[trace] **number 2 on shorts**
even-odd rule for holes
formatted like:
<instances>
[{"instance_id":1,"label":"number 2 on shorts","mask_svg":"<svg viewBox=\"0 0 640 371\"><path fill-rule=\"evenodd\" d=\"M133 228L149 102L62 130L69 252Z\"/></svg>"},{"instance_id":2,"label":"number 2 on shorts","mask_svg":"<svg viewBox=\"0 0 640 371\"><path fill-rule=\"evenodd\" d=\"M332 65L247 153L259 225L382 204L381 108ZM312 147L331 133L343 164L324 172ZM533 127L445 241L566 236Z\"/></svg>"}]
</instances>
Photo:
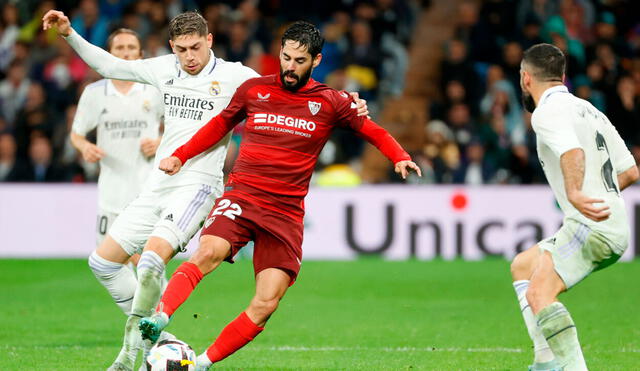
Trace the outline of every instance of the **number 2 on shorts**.
<instances>
[{"instance_id":1,"label":"number 2 on shorts","mask_svg":"<svg viewBox=\"0 0 640 371\"><path fill-rule=\"evenodd\" d=\"M233 220L238 216L242 214L242 209L238 204L234 203L227 199L223 199L219 201L218 206L214 210L211 215L212 216L223 215Z\"/></svg>"}]
</instances>

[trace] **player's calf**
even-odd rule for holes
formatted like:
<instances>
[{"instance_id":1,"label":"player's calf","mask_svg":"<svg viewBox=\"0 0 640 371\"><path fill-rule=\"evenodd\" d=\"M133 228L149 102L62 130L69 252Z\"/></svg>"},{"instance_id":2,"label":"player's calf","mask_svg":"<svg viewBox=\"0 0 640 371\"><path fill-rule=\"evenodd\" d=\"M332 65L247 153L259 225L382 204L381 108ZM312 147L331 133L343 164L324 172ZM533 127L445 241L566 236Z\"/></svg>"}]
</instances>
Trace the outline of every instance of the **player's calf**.
<instances>
[{"instance_id":1,"label":"player's calf","mask_svg":"<svg viewBox=\"0 0 640 371\"><path fill-rule=\"evenodd\" d=\"M88 260L88 264L98 282L105 287L115 302L126 315L130 314L133 299L137 283L136 275L131 268L126 265L105 259L99 255L94 251L90 256Z\"/></svg>"}]
</instances>

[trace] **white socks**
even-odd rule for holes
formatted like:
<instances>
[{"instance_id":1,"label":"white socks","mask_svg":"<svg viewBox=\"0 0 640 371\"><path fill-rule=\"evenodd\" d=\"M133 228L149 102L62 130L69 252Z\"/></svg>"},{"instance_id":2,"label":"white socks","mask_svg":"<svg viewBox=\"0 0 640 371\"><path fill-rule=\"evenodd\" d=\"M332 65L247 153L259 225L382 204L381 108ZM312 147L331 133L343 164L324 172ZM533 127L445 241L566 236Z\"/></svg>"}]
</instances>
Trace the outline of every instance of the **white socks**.
<instances>
[{"instance_id":1,"label":"white socks","mask_svg":"<svg viewBox=\"0 0 640 371\"><path fill-rule=\"evenodd\" d=\"M536 316L538 324L548 343L561 366L567 371L586 371L587 367L580 346L575 325L569 313L562 303L554 302L541 310Z\"/></svg>"},{"instance_id":2,"label":"white socks","mask_svg":"<svg viewBox=\"0 0 640 371\"><path fill-rule=\"evenodd\" d=\"M212 363L210 359L209 359L206 351L196 357L196 365L200 370L200 367L205 367L207 370L210 366L211 368Z\"/></svg>"},{"instance_id":3,"label":"white socks","mask_svg":"<svg viewBox=\"0 0 640 371\"><path fill-rule=\"evenodd\" d=\"M94 251L90 256L87 263L97 279L107 290L116 303L127 316L131 313L132 304L137 283L136 276L134 272L129 266L109 261L101 257Z\"/></svg>"},{"instance_id":4,"label":"white socks","mask_svg":"<svg viewBox=\"0 0 640 371\"><path fill-rule=\"evenodd\" d=\"M520 305L521 312L530 337L532 339L534 346L534 363L544 363L552 361L555 357L540 329L529 305L526 298L526 294L529 284L529 280L521 280L512 282Z\"/></svg>"},{"instance_id":5,"label":"white socks","mask_svg":"<svg viewBox=\"0 0 640 371\"><path fill-rule=\"evenodd\" d=\"M163 288L162 280L166 266L163 259L156 253L152 251L143 251L137 267L138 281L136 292L132 305L132 314L141 317L146 317L151 315L155 306L158 302Z\"/></svg>"}]
</instances>

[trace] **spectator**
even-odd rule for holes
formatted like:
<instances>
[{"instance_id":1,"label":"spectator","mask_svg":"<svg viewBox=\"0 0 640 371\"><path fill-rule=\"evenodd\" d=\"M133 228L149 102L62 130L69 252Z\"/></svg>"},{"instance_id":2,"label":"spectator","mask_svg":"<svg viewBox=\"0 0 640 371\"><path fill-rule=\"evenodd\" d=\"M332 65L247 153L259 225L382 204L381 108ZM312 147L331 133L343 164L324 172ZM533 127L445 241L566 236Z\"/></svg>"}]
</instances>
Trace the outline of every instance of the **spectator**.
<instances>
[{"instance_id":1,"label":"spectator","mask_svg":"<svg viewBox=\"0 0 640 371\"><path fill-rule=\"evenodd\" d=\"M0 134L0 182L5 181L15 181L20 169L20 163L18 162L16 154L17 150L15 139L10 133L5 132L5 133Z\"/></svg>"},{"instance_id":2,"label":"spectator","mask_svg":"<svg viewBox=\"0 0 640 371\"><path fill-rule=\"evenodd\" d=\"M589 101L596 108L602 112L606 112L606 100L604 95L599 90L592 89L590 80L587 76L583 75L577 75L573 80L573 85L575 89L575 95L580 98Z\"/></svg>"},{"instance_id":3,"label":"spectator","mask_svg":"<svg viewBox=\"0 0 640 371\"><path fill-rule=\"evenodd\" d=\"M609 112L609 117L612 123L616 128L620 135L626 142L629 148L636 147L640 147L640 99L636 94L634 82L632 78L628 76L622 76L617 83L617 93L613 99Z\"/></svg>"},{"instance_id":4,"label":"spectator","mask_svg":"<svg viewBox=\"0 0 640 371\"><path fill-rule=\"evenodd\" d=\"M492 84L487 93L483 98L480 104L481 112L484 116L493 117L498 116L503 118L506 132L510 139L511 143L522 143L524 139L524 124L522 120L522 108L516 96L515 90L509 81L500 79Z\"/></svg>"},{"instance_id":5,"label":"spectator","mask_svg":"<svg viewBox=\"0 0 640 371\"><path fill-rule=\"evenodd\" d=\"M472 64L467 55L467 47L464 42L458 39L452 39L446 44L445 57L441 65L441 87L444 88L450 80L457 80L461 82L465 88L468 101L472 102L476 100L478 96L478 79Z\"/></svg>"},{"instance_id":6,"label":"spectator","mask_svg":"<svg viewBox=\"0 0 640 371\"><path fill-rule=\"evenodd\" d=\"M485 150L482 142L476 139L473 139L466 148L465 157L455 175L453 182L456 183L462 183L470 185L479 185L491 183L496 170L493 164L485 159Z\"/></svg>"},{"instance_id":7,"label":"spectator","mask_svg":"<svg viewBox=\"0 0 640 371\"><path fill-rule=\"evenodd\" d=\"M14 56L14 45L17 39L19 33L18 22L18 14L17 7L11 3L6 3L2 8L2 19L0 23L0 71L5 72L7 69Z\"/></svg>"},{"instance_id":8,"label":"spectator","mask_svg":"<svg viewBox=\"0 0 640 371\"><path fill-rule=\"evenodd\" d=\"M30 80L26 75L26 70L23 64L16 60L9 65L6 78L0 82L0 104L2 116L7 122L10 128L14 126L17 113L23 106L26 100L28 91L31 84Z\"/></svg>"},{"instance_id":9,"label":"spectator","mask_svg":"<svg viewBox=\"0 0 640 371\"><path fill-rule=\"evenodd\" d=\"M108 20L100 14L98 4L96 0L82 0L79 7L79 12L72 20L72 28L91 43L102 47L104 46L108 36Z\"/></svg>"},{"instance_id":10,"label":"spectator","mask_svg":"<svg viewBox=\"0 0 640 371\"><path fill-rule=\"evenodd\" d=\"M66 169L54 163L52 147L50 141L45 135L36 132L32 137L29 146L29 161L27 165L16 177L16 181L33 182L57 182L70 181Z\"/></svg>"},{"instance_id":11,"label":"spectator","mask_svg":"<svg viewBox=\"0 0 640 371\"><path fill-rule=\"evenodd\" d=\"M353 23L351 30L351 40L349 48L345 55L345 63L347 75L352 79L358 82L362 90L361 95L366 99L370 99L375 98L381 64L382 55L377 45L373 42L371 28L365 21L357 21Z\"/></svg>"},{"instance_id":12,"label":"spectator","mask_svg":"<svg viewBox=\"0 0 640 371\"><path fill-rule=\"evenodd\" d=\"M456 143L460 146L461 152L466 152L466 146L469 144L475 133L475 129L470 112L469 107L463 103L457 103L452 105L447 114L447 123L453 134Z\"/></svg>"},{"instance_id":13,"label":"spectator","mask_svg":"<svg viewBox=\"0 0 640 371\"><path fill-rule=\"evenodd\" d=\"M51 137L56 119L54 113L47 105L46 95L41 84L37 83L32 83L29 88L25 102L24 107L18 112L16 120L15 131L16 138L19 148L23 151L19 151L19 157L27 157L26 150L34 132L41 133L49 137Z\"/></svg>"}]
</instances>

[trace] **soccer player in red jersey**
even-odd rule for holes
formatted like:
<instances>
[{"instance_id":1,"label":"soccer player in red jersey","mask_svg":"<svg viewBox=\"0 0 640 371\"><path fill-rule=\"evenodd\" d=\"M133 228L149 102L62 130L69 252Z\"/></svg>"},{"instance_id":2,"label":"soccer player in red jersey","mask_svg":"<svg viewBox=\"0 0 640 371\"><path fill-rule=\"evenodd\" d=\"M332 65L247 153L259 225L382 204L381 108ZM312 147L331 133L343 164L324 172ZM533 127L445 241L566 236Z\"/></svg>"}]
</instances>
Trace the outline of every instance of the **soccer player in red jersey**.
<instances>
[{"instance_id":1,"label":"soccer player in red jersey","mask_svg":"<svg viewBox=\"0 0 640 371\"><path fill-rule=\"evenodd\" d=\"M287 29L282 38L280 57L281 74L249 79L238 88L226 109L204 126L185 144L159 163L160 169L171 175L176 174L186 161L207 151L241 121L246 123L238 157L222 196L216 202L204 225L199 247L192 257L178 268L172 277L154 315L139 321L143 337L155 341L175 311L188 297L202 278L215 269L225 260L232 262L233 256L249 241L254 240L253 262L256 282L256 293L246 310L224 328L216 340L196 361L198 370L207 370L211 364L220 361L245 345L259 334L299 272L302 256L304 200L309 188L309 182L320 152L333 130L339 127L353 130L376 147L395 164L395 171L405 177L411 169L421 175L420 170L398 143L383 129L366 117L357 115L356 105L350 96L319 83L310 78L312 71L322 60L321 50L324 41L318 29L310 23L296 22Z\"/></svg>"}]
</instances>

